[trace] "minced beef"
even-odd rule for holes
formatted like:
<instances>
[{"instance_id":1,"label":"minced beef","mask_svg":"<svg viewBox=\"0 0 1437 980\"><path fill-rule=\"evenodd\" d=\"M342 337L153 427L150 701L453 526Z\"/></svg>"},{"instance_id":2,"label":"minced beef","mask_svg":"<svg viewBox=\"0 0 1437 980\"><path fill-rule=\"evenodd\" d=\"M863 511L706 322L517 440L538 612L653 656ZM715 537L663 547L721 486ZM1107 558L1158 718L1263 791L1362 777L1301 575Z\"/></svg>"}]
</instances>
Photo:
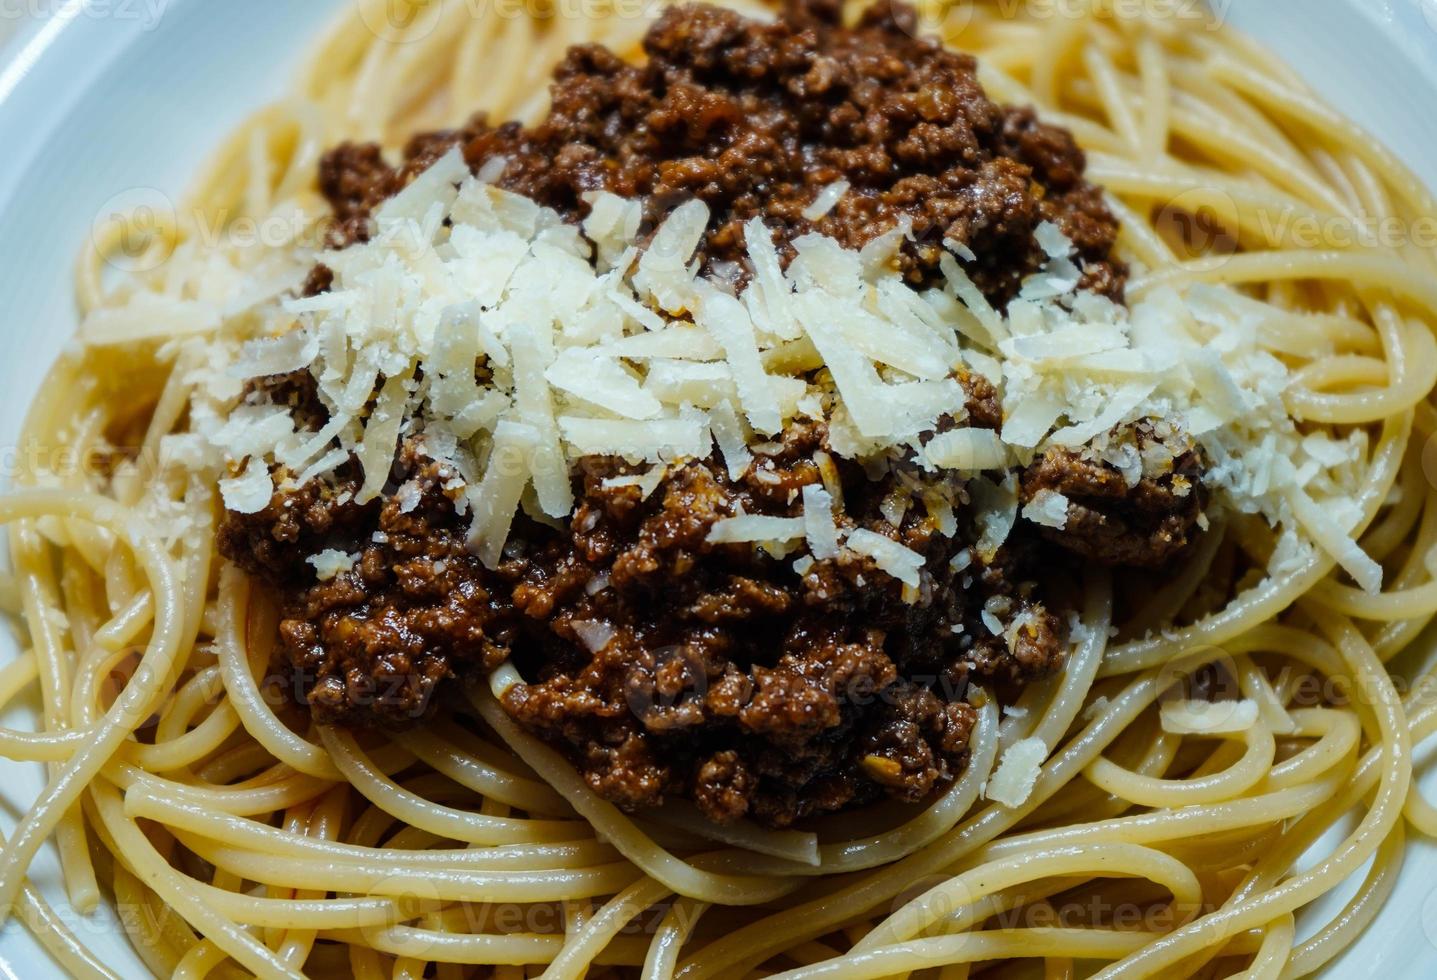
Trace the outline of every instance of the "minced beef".
<instances>
[{"instance_id":1,"label":"minced beef","mask_svg":"<svg viewBox=\"0 0 1437 980\"><path fill-rule=\"evenodd\" d=\"M351 467L333 481L277 490L269 507L254 515L227 514L219 540L223 554L279 588L283 601L280 647L297 689L321 723L405 725L424 717L440 684L451 677L473 677L510 659L529 681L508 693L503 706L525 727L566 750L597 792L630 810L655 805L668 796L691 797L710 818L725 822L748 816L774 826L888 796L917 801L962 771L974 714L964 699L969 681L1018 686L1061 666L1064 627L1015 576L1012 563L962 568L952 560L971 533L944 536L924 507L911 507L894 528L881 506L901 480L901 468L876 482L858 464L833 457L844 505L839 524L881 532L925 556L934 578L916 599L866 559L850 554L796 571L791 560L745 546L707 543L715 522L740 513L798 516L803 486L820 483L825 429L796 423L736 481L716 456L674 468L647 499L638 487L609 481L634 471L618 459L590 458L575 479L576 511L563 531L520 517L500 568L489 572L464 547L467 523L456 510L451 471L424 456L421 439L404 443L396 467L413 490L362 506L351 502L361 480ZM356 555L354 567L320 583L306 559L330 548ZM1006 615L1027 623L1010 642L982 625L995 601ZM993 399L990 385L969 377L971 423ZM275 378L277 397L292 398L295 389L289 378ZM591 623L609 634L595 650Z\"/></svg>"},{"instance_id":2,"label":"minced beef","mask_svg":"<svg viewBox=\"0 0 1437 980\"><path fill-rule=\"evenodd\" d=\"M644 38L645 63L633 66L597 44L574 47L555 71L550 115L532 129L476 118L461 130L420 135L407 146L404 163L392 168L375 145L343 145L324 157L320 185L335 211L334 244L366 239L371 211L453 146L461 145L472 168L502 157L507 163L496 183L576 219L588 211L582 195L600 189L644 202L646 226L652 230L677 204L696 198L708 203L713 217L701 253L710 265L733 263L744 274L744 221L760 216L788 255L792 238L816 231L855 249L907 218L913 230L899 260L915 285L935 282L945 239L967 246L978 258L964 267L990 299L1002 306L1046 259L1032 233L1043 220L1057 224L1077 247L1084 287L1121 300L1126 271L1110 253L1118 229L1097 188L1084 180L1085 157L1067 131L1038 122L1031 109L1002 107L988 100L977 80L975 60L917 35L915 13L901 3L875 3L852 28L841 27L837 2L792 2L774 23L760 23L716 6L683 6L667 10ZM851 188L825 217L810 221L802 215L823 188L841 179Z\"/></svg>"},{"instance_id":3,"label":"minced beef","mask_svg":"<svg viewBox=\"0 0 1437 980\"><path fill-rule=\"evenodd\" d=\"M1085 460L1044 457L1022 481L1025 495L1052 488L1069 495L1074 540L1056 534L1059 549L1023 525L987 563L966 547L978 536L960 484L952 483L958 533L939 534L937 516L919 502L894 510L917 471L900 459L879 475L830 453L822 424L794 422L735 479L716 456L671 467L651 495L621 480L636 470L618 459L588 458L573 476L577 509L563 527L517 515L501 565L490 571L469 553L456 474L427 456L421 435L402 442L389 489L378 501L357 505L358 464L296 488L276 471L278 492L259 514L226 514L218 546L226 557L276 589L282 604L280 660L320 724L403 726L423 719L445 690L511 661L525 679L502 702L518 723L564 752L598 794L633 812L681 796L719 823L747 817L775 827L887 797L917 802L956 777L966 763L974 716L967 689L976 680L1005 697L1062 667L1067 618L1044 601L1037 572L1062 563L1067 548L1108 563L1155 565L1186 540L1196 515L1175 476L1127 489ZM461 131L416 137L397 169L373 146L345 145L324 157L320 185L335 209L335 245L364 239L372 210L447 149L461 144L472 167L505 157L501 184L578 220L584 192L601 188L642 201L651 227L682 200L703 198L714 214L700 257L713 270L744 259L740 223L758 215L787 243L812 230L857 248L906 217L915 231L900 260L913 283L931 282L944 237L970 246L980 259L969 267L981 289L1001 304L1044 259L1032 236L1039 221L1055 221L1076 244L1087 287L1121 300L1125 269L1109 255L1117 226L1083 173L1083 156L1067 133L989 102L975 81L973 60L916 38L908 8L882 3L847 30L832 5L808 2L763 25L709 6L667 11L645 38L646 63L630 67L600 47L576 47L556 72L551 116L531 130L477 120ZM839 525L882 533L925 557L924 586L914 593L854 553L810 564L745 545L710 545L713 524L737 513L797 517L803 487L824 482L836 495ZM248 397L290 406L302 426L318 430L327 416L310 376L265 378ZM997 392L978 376L960 377L968 397L941 426L1003 424ZM829 215L811 222L801 216L820 189L842 178L853 186ZM354 556L353 567L321 582L309 558L333 549ZM333 277L319 266L303 290L323 293ZM1174 466L1184 479L1199 477L1194 458Z\"/></svg>"},{"instance_id":4,"label":"minced beef","mask_svg":"<svg viewBox=\"0 0 1437 980\"><path fill-rule=\"evenodd\" d=\"M1063 528L1043 527L1044 535L1063 548L1106 564L1145 568L1161 568L1187 548L1194 536L1208 496L1202 482L1203 464L1201 453L1189 438L1169 431L1160 435L1151 419L1118 433L1127 440L1137 461L1131 477L1113 463L1097 456L1092 449L1050 449L1023 473L1020 497L1026 505L1040 490L1061 493L1069 502Z\"/></svg>"},{"instance_id":5,"label":"minced beef","mask_svg":"<svg viewBox=\"0 0 1437 980\"><path fill-rule=\"evenodd\" d=\"M317 480L275 492L269 507L253 515L228 514L220 529L219 550L254 576L278 587L283 600L280 638L284 669L297 696L307 703L316 719L326 724L407 726L426 715L438 684L459 674L502 663L510 651L505 618L508 600L496 600L483 566L468 552L453 498L441 489L454 475L407 444L397 462L421 492L412 510L393 497L359 506L352 501L363 480L352 463L331 482ZM340 550L357 557L352 569L320 582L306 559L322 550Z\"/></svg>"}]
</instances>

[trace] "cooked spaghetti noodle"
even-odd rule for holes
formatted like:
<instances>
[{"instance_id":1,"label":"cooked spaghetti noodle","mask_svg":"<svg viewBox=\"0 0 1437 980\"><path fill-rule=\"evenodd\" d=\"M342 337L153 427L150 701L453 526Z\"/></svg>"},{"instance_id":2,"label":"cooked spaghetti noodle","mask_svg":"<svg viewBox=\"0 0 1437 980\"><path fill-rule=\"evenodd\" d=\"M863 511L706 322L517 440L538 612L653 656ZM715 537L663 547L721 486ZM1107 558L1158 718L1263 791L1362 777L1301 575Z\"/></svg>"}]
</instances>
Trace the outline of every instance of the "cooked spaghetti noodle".
<instances>
[{"instance_id":1,"label":"cooked spaghetti noodle","mask_svg":"<svg viewBox=\"0 0 1437 980\"><path fill-rule=\"evenodd\" d=\"M25 878L41 847L58 848L69 903L82 913L109 899L146 913L125 916L136 949L156 975L601 977L944 977L1036 959L1056 978L1095 963L1097 976L1299 976L1331 963L1377 915L1401 865L1406 828L1437 834L1437 810L1412 787L1412 746L1437 731L1437 674L1407 674L1401 694L1388 670L1437 612L1437 493L1423 464L1437 382L1437 254L1411 241L1364 243L1335 231L1437 221L1430 194L1384 149L1313 97L1290 71L1242 38L1201 21L1092 0L1073 18L997 3L926 4L926 23L977 58L986 90L1073 132L1122 224L1119 252L1136 269L1129 296L1206 282L1236 289L1294 379L1281 398L1305 430L1368 432L1357 488L1357 544L1383 568L1380 592L1351 585L1322 500L1296 492L1289 503L1310 549L1280 574L1265 574L1277 535L1262 519L1235 513L1214 527L1162 588L1092 575L1065 671L1008 712L980 694L967 770L930 802L827 817L812 831L713 826L681 809L631 817L594 793L563 756L516 725L497 701L519 675L507 665L470 694L473 714L381 740L315 725L268 684L278 611L263 591L215 556L218 490L163 463L162 438L184 426L195 366L158 342L187 328L173 322L132 346L79 347L56 366L26 420L24 443L106 463L101 473L42 451L1 502L15 573L5 595L26 624L24 652L0 671L0 702L39 687L37 731L0 731L3 755L46 765L50 781L0 851L0 898L73 976L111 976ZM263 264L298 242L317 243L326 208L313 183L321 151L347 138L399 144L416 130L457 124L474 109L527 121L543 111L543 81L568 45L591 40L632 55L649 16L546 16L453 2L400 4L365 0L318 46L289 100L258 113L222 148L175 220L111 222L78 267L81 314L144 309L147 296L202 300L219 277L263 279ZM1256 711L1239 726L1183 727L1175 694L1221 674ZM1015 807L984 798L1006 749L1036 739L1045 758L1027 797ZM1299 940L1295 916L1354 877L1361 883L1340 913ZM246 221L289 231L266 251L206 237ZM1351 816L1353 828L1315 854L1312 847ZM117 465L112 446L139 447ZM117 256L133 271L112 283Z\"/></svg>"}]
</instances>

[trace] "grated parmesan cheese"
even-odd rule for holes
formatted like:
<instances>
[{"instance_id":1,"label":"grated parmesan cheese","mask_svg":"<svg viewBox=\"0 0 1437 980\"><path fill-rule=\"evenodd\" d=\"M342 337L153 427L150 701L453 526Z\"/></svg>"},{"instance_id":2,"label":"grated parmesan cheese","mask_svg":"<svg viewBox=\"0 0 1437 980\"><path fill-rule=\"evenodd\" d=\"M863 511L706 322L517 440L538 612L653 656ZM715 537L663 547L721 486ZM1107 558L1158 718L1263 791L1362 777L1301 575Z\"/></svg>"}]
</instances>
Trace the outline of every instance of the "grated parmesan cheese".
<instances>
[{"instance_id":1,"label":"grated parmesan cheese","mask_svg":"<svg viewBox=\"0 0 1437 980\"><path fill-rule=\"evenodd\" d=\"M738 416L729 400L722 400L715 405L709 415L712 433L724 460L730 479L739 480L753 463L753 456L748 444L748 437Z\"/></svg>"},{"instance_id":2,"label":"grated parmesan cheese","mask_svg":"<svg viewBox=\"0 0 1437 980\"><path fill-rule=\"evenodd\" d=\"M1033 498L1023 509L1022 516L1033 523L1061 530L1066 527L1068 517L1069 499L1062 494L1048 489L1043 489L1034 494Z\"/></svg>"},{"instance_id":3,"label":"grated parmesan cheese","mask_svg":"<svg viewBox=\"0 0 1437 980\"><path fill-rule=\"evenodd\" d=\"M1005 468L1008 458L1008 452L997 432L987 429L959 428L934 436L925 448L924 455L931 466L971 473Z\"/></svg>"},{"instance_id":4,"label":"grated parmesan cheese","mask_svg":"<svg viewBox=\"0 0 1437 980\"><path fill-rule=\"evenodd\" d=\"M751 279L742 291L721 274L705 279L692 259L711 217L700 200L675 207L643 246L641 203L594 192L582 227L488 182L504 172L502 160L475 177L454 149L379 208L372 240L320 256L295 247L252 254L233 249L202 256L184 242L174 294L140 291L122 311L102 311L87 319L81 338L92 345L170 338L187 356L191 431L176 464L215 475L228 508L254 514L273 496L272 470L287 486L327 476L354 457L364 473L359 503L393 491L410 507L414 489L388 490L400 439L416 436L454 474L445 487L471 521L469 544L486 564L499 561L519 502L556 521L570 516L574 467L584 455L616 456L652 466L636 485L653 494L669 465L718 453L732 478L778 479L770 470L752 469L758 448L800 417L827 425L829 450L879 472L906 457L924 467L906 495L883 501L882 513L896 528L917 502L943 535L958 533L957 507L970 506L979 537L966 560L990 561L1019 518L1016 472L1024 462L1054 447L1089 453L1117 469L1129 487L1172 464L1161 445L1136 446L1108 436L1137 421L1154 419L1198 443L1211 463L1205 476L1215 506L1261 516L1279 533L1272 569L1297 568L1319 547L1364 589L1379 589L1383 570L1357 543L1367 433L1299 429L1283 404L1300 319L1224 286L1153 287L1125 307L1077 288L1081 275L1062 229L1044 221L1033 236L1046 261L1003 312L993 308L961 265L979 259L965 243L945 239L940 288L914 290L891 261L912 229L902 222L856 252L816 233L797 238L785 269L768 228L756 217L743 226ZM811 559L858 553L913 590L922 583L923 557L872 531L838 534L836 485L805 489L802 518L737 517L715 528L716 540L765 546L806 544ZM297 426L286 407L245 402L245 380L308 369L331 417L319 433ZM1001 432L963 428L960 368L992 381L1004 406ZM1045 491L1023 508L1023 518L1046 527L1065 527L1068 501ZM288 291L320 259L334 271L333 288L321 296L296 298ZM841 180L821 190L805 215L817 222L850 190Z\"/></svg>"},{"instance_id":5,"label":"grated parmesan cheese","mask_svg":"<svg viewBox=\"0 0 1437 980\"><path fill-rule=\"evenodd\" d=\"M309 557L306 561L315 568L317 580L322 581L329 581L341 574L352 570L357 560L355 556L342 551L330 549Z\"/></svg>"},{"instance_id":6,"label":"grated parmesan cheese","mask_svg":"<svg viewBox=\"0 0 1437 980\"><path fill-rule=\"evenodd\" d=\"M834 518L834 498L826 489L817 485L806 485L802 492L805 534L812 557L820 561L835 558L839 555L839 531Z\"/></svg>"},{"instance_id":7,"label":"grated parmesan cheese","mask_svg":"<svg viewBox=\"0 0 1437 980\"><path fill-rule=\"evenodd\" d=\"M539 434L532 426L506 420L500 422L495 432L492 450L482 480L468 498L473 517L467 545L488 568L497 567L520 499L528 483L529 462L539 442Z\"/></svg>"},{"instance_id":8,"label":"grated parmesan cheese","mask_svg":"<svg viewBox=\"0 0 1437 980\"><path fill-rule=\"evenodd\" d=\"M832 211L851 187L847 180L840 179L831 183L820 189L814 200L800 213L808 221L818 221Z\"/></svg>"},{"instance_id":9,"label":"grated parmesan cheese","mask_svg":"<svg viewBox=\"0 0 1437 980\"><path fill-rule=\"evenodd\" d=\"M606 622L590 621L578 621L571 624L575 633L590 653L597 654L607 647L617 634L617 630L610 624Z\"/></svg>"},{"instance_id":10,"label":"grated parmesan cheese","mask_svg":"<svg viewBox=\"0 0 1437 980\"><path fill-rule=\"evenodd\" d=\"M1027 802L1041 772L1041 768L1048 755L1048 748L1041 739L1035 737L1021 740L1010 746L1004 753L997 768L988 781L985 791L986 798L1009 808L1017 808Z\"/></svg>"},{"instance_id":11,"label":"grated parmesan cheese","mask_svg":"<svg viewBox=\"0 0 1437 980\"><path fill-rule=\"evenodd\" d=\"M1178 700L1164 702L1160 708L1160 720L1162 729L1170 734L1189 735L1210 735L1235 733L1247 731L1257 723L1260 708L1255 701L1243 699L1230 701Z\"/></svg>"},{"instance_id":12,"label":"grated parmesan cheese","mask_svg":"<svg viewBox=\"0 0 1437 980\"><path fill-rule=\"evenodd\" d=\"M1056 224L1050 221L1043 221L1036 227L1034 238L1036 242L1046 255L1053 259L1065 259L1072 255L1075 250L1073 244Z\"/></svg>"},{"instance_id":13,"label":"grated parmesan cheese","mask_svg":"<svg viewBox=\"0 0 1437 980\"><path fill-rule=\"evenodd\" d=\"M753 515L742 515L715 522L706 540L711 544L762 543L787 543L803 538L806 530L804 520L796 518L783 518Z\"/></svg>"},{"instance_id":14,"label":"grated parmesan cheese","mask_svg":"<svg viewBox=\"0 0 1437 980\"><path fill-rule=\"evenodd\" d=\"M226 508L241 514L252 514L261 511L270 503L274 490L272 480L267 467L258 457L250 457L239 476L219 480L219 488Z\"/></svg>"},{"instance_id":15,"label":"grated parmesan cheese","mask_svg":"<svg viewBox=\"0 0 1437 980\"><path fill-rule=\"evenodd\" d=\"M860 528L849 535L846 544L847 548L854 553L868 557L884 572L908 586L917 589L921 583L921 571L924 565L923 557L910 549L880 534Z\"/></svg>"},{"instance_id":16,"label":"grated parmesan cheese","mask_svg":"<svg viewBox=\"0 0 1437 980\"><path fill-rule=\"evenodd\" d=\"M589 417L563 416L558 421L565 441L577 456L604 455L659 462L665 458L700 457L706 454L707 427L700 418L669 419L640 422Z\"/></svg>"}]
</instances>

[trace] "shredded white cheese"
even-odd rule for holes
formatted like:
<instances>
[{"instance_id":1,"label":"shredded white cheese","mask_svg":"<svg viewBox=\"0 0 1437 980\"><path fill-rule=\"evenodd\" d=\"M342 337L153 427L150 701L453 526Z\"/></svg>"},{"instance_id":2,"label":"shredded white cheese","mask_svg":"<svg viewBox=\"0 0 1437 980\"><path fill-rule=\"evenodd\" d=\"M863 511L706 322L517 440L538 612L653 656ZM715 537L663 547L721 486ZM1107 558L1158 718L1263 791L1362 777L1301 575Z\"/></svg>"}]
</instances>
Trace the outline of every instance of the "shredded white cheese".
<instances>
[{"instance_id":1,"label":"shredded white cheese","mask_svg":"<svg viewBox=\"0 0 1437 980\"><path fill-rule=\"evenodd\" d=\"M606 622L590 621L577 621L572 624L573 629L580 640L589 651L596 654L608 646L617 634L617 630L610 624Z\"/></svg>"},{"instance_id":2,"label":"shredded white cheese","mask_svg":"<svg viewBox=\"0 0 1437 980\"><path fill-rule=\"evenodd\" d=\"M1256 725L1260 709L1255 701L1243 699L1226 701L1178 700L1164 702L1160 708L1160 724L1166 733L1183 735L1212 735L1244 732Z\"/></svg>"},{"instance_id":3,"label":"shredded white cheese","mask_svg":"<svg viewBox=\"0 0 1437 980\"><path fill-rule=\"evenodd\" d=\"M1073 254L1074 248L1072 243L1054 222L1044 221L1036 227L1034 239L1039 246L1051 259L1064 259Z\"/></svg>"},{"instance_id":4,"label":"shredded white cheese","mask_svg":"<svg viewBox=\"0 0 1437 980\"><path fill-rule=\"evenodd\" d=\"M959 428L935 436L925 447L925 456L929 463L935 467L971 473L1005 468L1008 458L1008 452L998 433L988 429Z\"/></svg>"},{"instance_id":5,"label":"shredded white cheese","mask_svg":"<svg viewBox=\"0 0 1437 980\"><path fill-rule=\"evenodd\" d=\"M1065 495L1049 489L1043 489L1036 492L1022 512L1023 517L1033 523L1061 530L1066 527L1070 502Z\"/></svg>"},{"instance_id":6,"label":"shredded white cheese","mask_svg":"<svg viewBox=\"0 0 1437 980\"><path fill-rule=\"evenodd\" d=\"M854 531L847 537L846 547L855 553L870 558L884 572L908 586L916 589L921 583L921 571L924 566L924 558L910 549L880 534L864 529Z\"/></svg>"},{"instance_id":7,"label":"shredded white cheese","mask_svg":"<svg viewBox=\"0 0 1437 980\"><path fill-rule=\"evenodd\" d=\"M259 458L252 457L238 476L219 480L219 488L226 507L240 514L252 514L262 510L270 503L273 493L273 484L267 468Z\"/></svg>"},{"instance_id":8,"label":"shredded white cheese","mask_svg":"<svg viewBox=\"0 0 1437 980\"><path fill-rule=\"evenodd\" d=\"M785 543L803 538L805 533L804 520L797 518L783 518L754 515L743 515L715 522L706 540L711 544L760 543Z\"/></svg>"},{"instance_id":9,"label":"shredded white cheese","mask_svg":"<svg viewBox=\"0 0 1437 980\"><path fill-rule=\"evenodd\" d=\"M823 187L812 202L801 213L804 218L809 221L818 221L832 211L850 188L849 181L840 179Z\"/></svg>"},{"instance_id":10,"label":"shredded white cheese","mask_svg":"<svg viewBox=\"0 0 1437 980\"><path fill-rule=\"evenodd\" d=\"M328 549L306 559L308 563L314 567L317 579L321 581L330 581L342 573L350 571L356 563L356 557L343 551Z\"/></svg>"},{"instance_id":11,"label":"shredded white cheese","mask_svg":"<svg viewBox=\"0 0 1437 980\"><path fill-rule=\"evenodd\" d=\"M292 245L267 253L191 253L175 285L194 300L141 291L121 315L95 314L81 334L92 345L168 337L186 350L193 439L175 459L217 476L226 507L248 514L267 506L276 484L325 478L352 457L364 472L359 503L389 493L400 440L422 434L426 451L456 474L449 488L471 520L469 544L487 564L500 561L518 507L561 521L573 511L572 476L580 458L601 454L649 464L646 497L671 467L718 452L731 478L753 472L756 448L802 417L826 424L829 451L880 472L913 463L911 495L884 501L882 513L897 528L911 505L924 507L941 534L957 533L956 508L969 505L979 534L968 560L991 560L1019 518L1017 470L1038 453L1061 448L1107 462L1131 485L1172 468L1164 438L1140 446L1113 436L1150 419L1175 441L1195 440L1211 463L1205 477L1214 505L1264 517L1280 534L1274 569L1321 548L1366 590L1381 588L1382 568L1358 546L1360 477L1369 449L1365 432L1301 431L1282 405L1292 374L1272 307L1223 286L1150 289L1126 308L1079 289L1072 245L1052 223L1038 226L1034 239L1047 261L1003 312L992 307L960 263L978 259L964 243L946 241L940 288L915 290L890 261L911 229L901 223L856 252L816 233L796 238L787 269L760 219L743 227L751 280L742 292L721 275L705 279L693 257L711 216L699 200L677 206L643 245L639 203L596 192L582 227L490 183L502 165L474 177L454 150L378 210L373 240L319 256ZM836 530L842 503L832 485L807 491L782 515L743 515L714 527L714 543L805 544L815 560L857 553L912 589L922 583L923 557L879 534ZM304 431L282 406L248 403L242 396L247 379L308 369L332 418L320 433ZM1001 432L964 426L961 370L992 381L1005 410ZM1069 503L1058 493L1041 492L1021 510L1025 520L1064 528ZM318 258L334 272L333 288L318 296L293 298L295 281ZM816 222L849 191L842 180L821 190L807 213Z\"/></svg>"},{"instance_id":12,"label":"shredded white cheese","mask_svg":"<svg viewBox=\"0 0 1437 980\"><path fill-rule=\"evenodd\" d=\"M1026 738L1013 744L1004 753L997 768L988 781L985 791L985 797L1004 806L1015 808L1022 806L1030 796L1049 752L1042 739Z\"/></svg>"},{"instance_id":13,"label":"shredded white cheese","mask_svg":"<svg viewBox=\"0 0 1437 980\"><path fill-rule=\"evenodd\" d=\"M826 489L817 485L807 485L803 490L804 524L806 537L812 557L820 561L835 558L839 553L839 531L834 520L834 498Z\"/></svg>"}]
</instances>

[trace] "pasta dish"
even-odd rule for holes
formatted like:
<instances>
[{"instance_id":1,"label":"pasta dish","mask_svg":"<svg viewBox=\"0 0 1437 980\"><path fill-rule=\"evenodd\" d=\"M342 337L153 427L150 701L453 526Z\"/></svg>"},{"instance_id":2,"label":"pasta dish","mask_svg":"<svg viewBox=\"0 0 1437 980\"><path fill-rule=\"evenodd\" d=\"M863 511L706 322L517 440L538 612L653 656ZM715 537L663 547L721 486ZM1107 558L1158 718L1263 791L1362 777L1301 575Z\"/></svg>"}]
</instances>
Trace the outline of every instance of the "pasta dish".
<instances>
[{"instance_id":1,"label":"pasta dish","mask_svg":"<svg viewBox=\"0 0 1437 980\"><path fill-rule=\"evenodd\" d=\"M364 0L316 46L287 98L252 117L218 152L172 220L110 215L78 265L79 331L28 411L22 472L0 500L12 567L0 585L21 652L0 668L0 701L38 705L34 730L0 729L0 755L44 766L47 784L0 849L0 899L72 976L114 976L27 876L42 847L58 852L68 905L83 914L109 901L156 976L567 978L1295 977L1329 965L1379 913L1401 867L1408 832L1437 833L1437 812L1413 786L1413 747L1437 730L1423 631L1437 611L1437 255L1411 232L1437 220L1431 195L1389 152L1323 104L1278 60L1188 4L941 2L512 6L441 0ZM1317 920L1311 906L1346 887L1340 914Z\"/></svg>"}]
</instances>

